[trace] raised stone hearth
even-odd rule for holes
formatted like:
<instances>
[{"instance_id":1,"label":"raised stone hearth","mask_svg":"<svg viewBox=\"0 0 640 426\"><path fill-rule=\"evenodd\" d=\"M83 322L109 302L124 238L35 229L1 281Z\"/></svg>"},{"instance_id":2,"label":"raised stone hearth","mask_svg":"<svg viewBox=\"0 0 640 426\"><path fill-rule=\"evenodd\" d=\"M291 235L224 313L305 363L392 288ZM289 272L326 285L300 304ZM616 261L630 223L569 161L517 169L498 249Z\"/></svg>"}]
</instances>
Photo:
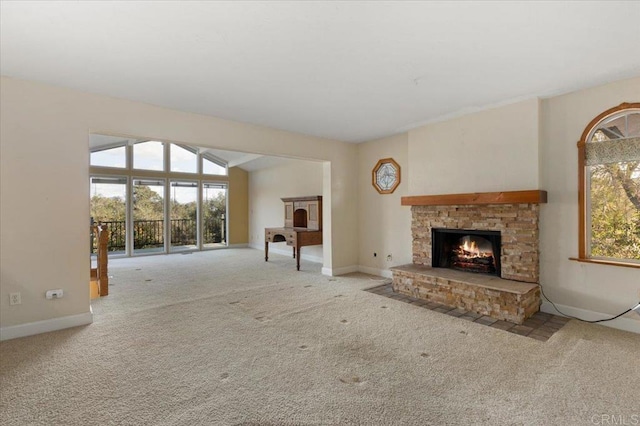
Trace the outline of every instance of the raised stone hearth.
<instances>
[{"instance_id":1,"label":"raised stone hearth","mask_svg":"<svg viewBox=\"0 0 640 426\"><path fill-rule=\"evenodd\" d=\"M394 291L414 297L470 311L519 324L539 310L540 305L539 274L539 235L538 230L540 203L546 203L546 192L533 190L489 193L453 194L434 196L415 196L403 197L402 205L412 205L413 264L392 268ZM500 259L495 268L500 277L448 269L447 262L433 262L433 230L460 230L464 233L478 231L489 231L499 236L501 243L495 246L499 253L487 253L488 259Z\"/></svg>"},{"instance_id":2,"label":"raised stone hearth","mask_svg":"<svg viewBox=\"0 0 640 426\"><path fill-rule=\"evenodd\" d=\"M433 268L416 265L405 265L392 268L393 274L393 288L395 292L441 304L460 308L501 320L509 321L520 325L528 318L538 311L540 300L539 285L502 279L492 276L457 271L449 269Z\"/></svg>"}]
</instances>

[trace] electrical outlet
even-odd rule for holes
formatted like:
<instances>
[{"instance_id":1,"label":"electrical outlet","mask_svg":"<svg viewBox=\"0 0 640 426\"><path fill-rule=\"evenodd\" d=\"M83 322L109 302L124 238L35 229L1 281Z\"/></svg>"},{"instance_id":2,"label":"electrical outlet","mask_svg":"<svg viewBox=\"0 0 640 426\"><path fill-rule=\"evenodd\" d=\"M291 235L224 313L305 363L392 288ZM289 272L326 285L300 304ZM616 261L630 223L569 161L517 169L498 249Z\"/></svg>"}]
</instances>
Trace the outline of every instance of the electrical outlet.
<instances>
[{"instance_id":1,"label":"electrical outlet","mask_svg":"<svg viewBox=\"0 0 640 426\"><path fill-rule=\"evenodd\" d=\"M10 293L10 305L17 305L21 304L21 293L19 292L15 293Z\"/></svg>"},{"instance_id":2,"label":"electrical outlet","mask_svg":"<svg viewBox=\"0 0 640 426\"><path fill-rule=\"evenodd\" d=\"M62 298L64 294L64 293L62 289L57 289L53 290L48 290L45 294L46 299Z\"/></svg>"},{"instance_id":3,"label":"electrical outlet","mask_svg":"<svg viewBox=\"0 0 640 426\"><path fill-rule=\"evenodd\" d=\"M389 254L387 256L387 261L390 262L392 261L392 256L393 255Z\"/></svg>"}]
</instances>

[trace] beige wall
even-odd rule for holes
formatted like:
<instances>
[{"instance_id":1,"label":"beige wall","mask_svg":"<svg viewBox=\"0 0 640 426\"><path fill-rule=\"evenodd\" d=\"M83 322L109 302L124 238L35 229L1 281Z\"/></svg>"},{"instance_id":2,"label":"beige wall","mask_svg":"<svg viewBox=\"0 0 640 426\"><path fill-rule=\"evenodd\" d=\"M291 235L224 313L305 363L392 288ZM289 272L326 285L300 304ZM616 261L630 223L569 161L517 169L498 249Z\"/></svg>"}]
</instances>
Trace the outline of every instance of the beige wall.
<instances>
[{"instance_id":1,"label":"beige wall","mask_svg":"<svg viewBox=\"0 0 640 426\"><path fill-rule=\"evenodd\" d=\"M248 203L248 173L240 168L232 166L229 171L228 206L228 230L229 234L228 243L231 245L248 244L249 240Z\"/></svg>"},{"instance_id":2,"label":"beige wall","mask_svg":"<svg viewBox=\"0 0 640 426\"><path fill-rule=\"evenodd\" d=\"M285 164L278 166L255 171L249 173L249 219L250 241L251 246L260 249L264 249L264 227L284 227L284 205L280 198L286 197L323 195L323 163L317 162L294 160L284 160ZM309 246L301 249L302 258L322 263L323 255L323 245L319 246ZM272 251L287 253L292 253L292 249L283 242L269 245Z\"/></svg>"},{"instance_id":3,"label":"beige wall","mask_svg":"<svg viewBox=\"0 0 640 426\"><path fill-rule=\"evenodd\" d=\"M363 271L380 275L390 276L389 267L412 262L411 243L411 214L410 207L401 206L401 197L407 195L409 186L408 147L408 137L407 132L399 135L359 144L358 149L358 180L360 189L358 194L359 206L359 265ZM401 166L401 183L392 194L379 194L372 184L372 170L379 159L392 157ZM386 260L388 255L392 256L391 261Z\"/></svg>"},{"instance_id":4,"label":"beige wall","mask_svg":"<svg viewBox=\"0 0 640 426\"><path fill-rule=\"evenodd\" d=\"M324 272L334 272L357 265L357 221L356 150L354 145L200 115L188 113L31 82L3 77L1 81L0 104L0 181L1 189L0 212L0 328L39 321L89 313L89 258L87 252L89 205L89 162L88 133L114 134L147 137L199 146L328 161L327 170L331 175L324 177L325 212L330 212L334 220L325 221L324 246ZM63 288L65 293L64 299L49 301L44 298L45 290ZM22 292L22 305L9 306L10 292Z\"/></svg>"},{"instance_id":5,"label":"beige wall","mask_svg":"<svg viewBox=\"0 0 640 426\"><path fill-rule=\"evenodd\" d=\"M567 259L577 254L577 164L576 143L585 126L597 114L624 101L640 100L640 78L632 79L545 100L521 102L422 127L391 138L353 145L173 110L2 77L0 99L0 194L0 327L4 327L89 312L87 229L89 186L88 133L102 133L149 137L201 146L321 161L324 210L324 271L342 273L357 269L358 264L370 272L387 270L386 253L393 254L393 264L410 262L411 238L408 208L399 206L399 196L529 189L539 188L549 191L549 202L541 208L541 281L550 298L577 313L589 311L614 314L630 307L640 298L640 273L638 269L576 263ZM402 166L402 183L393 195L378 195L371 186L370 172L377 159L392 156ZM45 289L64 288L66 297L52 302L44 299ZM9 292L21 291L24 304L9 307ZM262 224L251 222L248 227L254 239ZM233 241L242 242L242 230L231 229ZM640 324L632 314L625 320ZM372 247L379 255L373 259Z\"/></svg>"},{"instance_id":6,"label":"beige wall","mask_svg":"<svg viewBox=\"0 0 640 426\"><path fill-rule=\"evenodd\" d=\"M414 195L440 194L538 189L538 151L539 127L538 100L534 99L479 112L442 122L434 123L409 131L408 147L409 163L409 194Z\"/></svg>"},{"instance_id":7,"label":"beige wall","mask_svg":"<svg viewBox=\"0 0 640 426\"><path fill-rule=\"evenodd\" d=\"M602 112L623 102L638 102L640 98L640 77L544 100L541 105L540 180L542 189L548 190L549 203L542 207L540 231L541 241L541 282L548 296L556 303L580 309L611 314L617 314L635 305L640 299L640 269L581 263L570 261L568 257L578 257L578 175L577 142L590 121ZM637 315L630 313L627 317L632 320L640 320Z\"/></svg>"},{"instance_id":8,"label":"beige wall","mask_svg":"<svg viewBox=\"0 0 640 426\"><path fill-rule=\"evenodd\" d=\"M622 102L633 102L640 99L640 79L636 78L541 101L531 100L504 106L437 123L430 124L397 136L360 144L358 148L359 180L359 263L370 273L388 268L378 251L394 251L394 263L411 263L410 214L408 208L399 206L401 195L418 195L532 189L548 190L549 202L541 206L540 237L541 263L541 283L549 297L569 314L595 319L594 313L617 314L634 305L640 298L640 271L636 269L602 265L582 264L568 259L577 255L577 229L578 207L576 143L588 122L601 112ZM371 186L370 171L378 158L394 157L402 166L403 182L392 196L379 196ZM640 325L637 315L630 313L613 325L638 332ZM544 309L552 313L551 305L545 304ZM373 251L378 252L378 258L372 258Z\"/></svg>"}]
</instances>

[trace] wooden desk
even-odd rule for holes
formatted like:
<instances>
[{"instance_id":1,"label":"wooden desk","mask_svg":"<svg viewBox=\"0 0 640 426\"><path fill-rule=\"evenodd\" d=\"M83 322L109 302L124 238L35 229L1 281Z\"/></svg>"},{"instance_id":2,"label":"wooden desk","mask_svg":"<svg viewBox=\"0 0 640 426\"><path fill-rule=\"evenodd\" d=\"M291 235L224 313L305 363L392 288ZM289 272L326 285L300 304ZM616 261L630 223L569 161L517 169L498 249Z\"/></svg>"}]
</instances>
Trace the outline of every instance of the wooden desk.
<instances>
[{"instance_id":1,"label":"wooden desk","mask_svg":"<svg viewBox=\"0 0 640 426\"><path fill-rule=\"evenodd\" d=\"M287 245L293 247L293 256L296 260L296 265L298 272L300 269L300 250L302 246L318 245L322 244L322 230L312 230L305 228L284 227L282 228L265 228L265 261L268 261L268 250L269 242L286 242Z\"/></svg>"}]
</instances>

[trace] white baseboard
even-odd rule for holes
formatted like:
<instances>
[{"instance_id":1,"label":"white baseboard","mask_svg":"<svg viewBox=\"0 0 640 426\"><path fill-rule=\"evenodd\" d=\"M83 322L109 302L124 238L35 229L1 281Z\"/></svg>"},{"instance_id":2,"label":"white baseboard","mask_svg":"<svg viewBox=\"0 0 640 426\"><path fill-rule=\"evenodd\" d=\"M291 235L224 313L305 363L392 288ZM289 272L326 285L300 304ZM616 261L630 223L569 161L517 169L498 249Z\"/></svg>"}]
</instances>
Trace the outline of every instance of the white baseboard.
<instances>
[{"instance_id":1,"label":"white baseboard","mask_svg":"<svg viewBox=\"0 0 640 426\"><path fill-rule=\"evenodd\" d=\"M392 271L391 271L387 269L380 269L366 266L362 265L359 265L358 268L359 272L367 273L367 274L379 276L386 278L392 278Z\"/></svg>"},{"instance_id":2,"label":"white baseboard","mask_svg":"<svg viewBox=\"0 0 640 426\"><path fill-rule=\"evenodd\" d=\"M322 270L322 274L324 275L333 276L337 276L355 272L359 272L358 266L356 265L350 265L350 266L339 268L327 268L323 267Z\"/></svg>"},{"instance_id":3,"label":"white baseboard","mask_svg":"<svg viewBox=\"0 0 640 426\"><path fill-rule=\"evenodd\" d=\"M0 328L0 341L8 340L16 338L29 336L78 326L87 325L93 323L93 315L91 311L86 313L73 315L47 320L39 321Z\"/></svg>"},{"instance_id":4,"label":"white baseboard","mask_svg":"<svg viewBox=\"0 0 640 426\"><path fill-rule=\"evenodd\" d=\"M273 253L282 255L287 256L292 258L292 249L285 250L278 248L274 247L270 245L269 250L269 254ZM315 256L301 253L301 260L317 263L323 263L323 258L319 256ZM264 245L262 244L251 243L248 247L260 250L264 250Z\"/></svg>"},{"instance_id":5,"label":"white baseboard","mask_svg":"<svg viewBox=\"0 0 640 426\"><path fill-rule=\"evenodd\" d=\"M342 275L355 272L361 272L386 278L392 278L392 271L369 267L361 265L353 265L336 269L322 267L322 274L329 276L335 276Z\"/></svg>"},{"instance_id":6,"label":"white baseboard","mask_svg":"<svg viewBox=\"0 0 640 426\"><path fill-rule=\"evenodd\" d=\"M228 243L227 248L246 248L250 246L246 243L241 243L239 244L229 244Z\"/></svg>"},{"instance_id":7,"label":"white baseboard","mask_svg":"<svg viewBox=\"0 0 640 426\"><path fill-rule=\"evenodd\" d=\"M596 320L610 318L615 315L606 314L569 306L558 304L554 304L565 314L587 320ZM621 317L614 320L597 323L597 324L613 328L640 334L640 321L625 317ZM562 315L547 301L543 301L540 310L543 312L558 315Z\"/></svg>"}]
</instances>

